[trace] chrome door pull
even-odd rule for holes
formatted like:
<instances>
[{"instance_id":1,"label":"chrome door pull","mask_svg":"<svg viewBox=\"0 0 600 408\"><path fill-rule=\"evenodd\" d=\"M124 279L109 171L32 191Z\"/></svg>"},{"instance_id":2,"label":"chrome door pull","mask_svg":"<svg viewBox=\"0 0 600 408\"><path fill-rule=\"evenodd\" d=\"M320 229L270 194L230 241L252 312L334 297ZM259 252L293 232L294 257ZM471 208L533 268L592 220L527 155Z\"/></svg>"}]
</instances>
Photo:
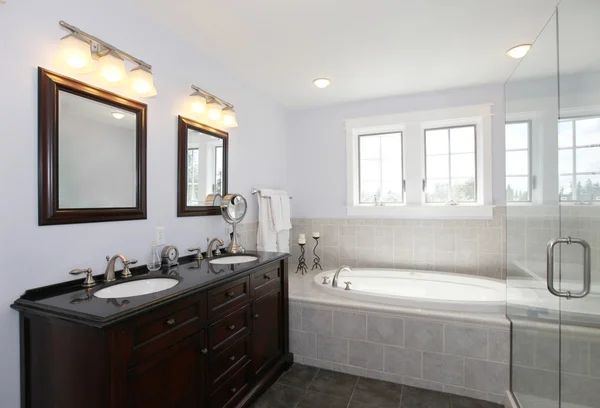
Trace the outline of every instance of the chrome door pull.
<instances>
[{"instance_id":1,"label":"chrome door pull","mask_svg":"<svg viewBox=\"0 0 600 408\"><path fill-rule=\"evenodd\" d=\"M591 248L588 242L583 239L568 237L556 238L550 241L547 246L547 287L550 293L559 297L564 297L568 299L575 298L583 298L590 292L591 280ZM559 244L565 244L569 245L573 244L577 244L582 246L584 250L584 261L583 265L584 269L584 275L583 290L579 292L563 291L559 291L554 288L554 247Z\"/></svg>"}]
</instances>

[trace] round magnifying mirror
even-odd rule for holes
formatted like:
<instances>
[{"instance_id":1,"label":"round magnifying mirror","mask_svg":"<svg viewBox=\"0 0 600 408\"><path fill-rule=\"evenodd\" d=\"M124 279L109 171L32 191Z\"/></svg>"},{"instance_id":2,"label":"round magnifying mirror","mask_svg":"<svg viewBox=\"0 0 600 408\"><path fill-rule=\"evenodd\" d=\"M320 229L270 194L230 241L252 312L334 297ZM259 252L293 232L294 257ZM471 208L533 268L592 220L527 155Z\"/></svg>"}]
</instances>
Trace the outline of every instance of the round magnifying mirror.
<instances>
[{"instance_id":1,"label":"round magnifying mirror","mask_svg":"<svg viewBox=\"0 0 600 408\"><path fill-rule=\"evenodd\" d=\"M246 251L238 241L236 230L236 226L245 216L247 209L247 203L245 198L239 194L227 194L222 198L221 209L222 215L226 222L232 225L233 230L230 247L228 248L228 252L235 254L236 253L243 253Z\"/></svg>"}]
</instances>

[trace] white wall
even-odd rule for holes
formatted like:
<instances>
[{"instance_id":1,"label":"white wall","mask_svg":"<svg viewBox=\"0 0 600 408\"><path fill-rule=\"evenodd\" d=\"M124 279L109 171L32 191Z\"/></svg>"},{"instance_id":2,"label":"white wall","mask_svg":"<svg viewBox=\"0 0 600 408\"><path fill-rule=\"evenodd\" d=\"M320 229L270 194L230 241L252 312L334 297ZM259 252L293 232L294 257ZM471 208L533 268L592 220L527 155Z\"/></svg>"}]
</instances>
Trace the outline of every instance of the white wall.
<instances>
[{"instance_id":1,"label":"white wall","mask_svg":"<svg viewBox=\"0 0 600 408\"><path fill-rule=\"evenodd\" d=\"M493 104L492 136L493 166L493 204L505 204L504 147L504 102L502 85L486 86L407 96L386 98L338 105L322 108L295 112L291 115L288 147L288 189L293 198L292 212L294 217L325 218L346 218L346 156L344 120L355 118L474 105L489 103Z\"/></svg>"},{"instance_id":2,"label":"white wall","mask_svg":"<svg viewBox=\"0 0 600 408\"><path fill-rule=\"evenodd\" d=\"M119 253L145 261L156 226L166 226L166 240L184 249L200 242L205 248L205 237L225 236L225 224L220 217L176 217L176 177L177 115L185 110L186 97L191 93L192 82L235 104L240 128L230 131L230 190L246 194L250 205L248 221L256 219L256 202L250 195L251 186L285 187L286 110L230 75L227 70L196 51L182 39L149 19L142 10L138 10L119 0L106 0L100 3L77 0L10 0L0 7L0 144L0 190L3 194L0 204L0 257L2 261L0 293L0 362L0 408L15 408L19 406L19 353L18 314L8 306L27 289L70 279L67 271L79 267L93 267L96 273L104 271L105 255ZM67 74L55 61L59 39L65 34L57 24L62 19L153 64L158 97L148 100L148 220L39 227L37 219L37 66ZM97 78L73 75L77 78L98 85ZM126 91L118 91L127 96L134 96Z\"/></svg>"}]
</instances>

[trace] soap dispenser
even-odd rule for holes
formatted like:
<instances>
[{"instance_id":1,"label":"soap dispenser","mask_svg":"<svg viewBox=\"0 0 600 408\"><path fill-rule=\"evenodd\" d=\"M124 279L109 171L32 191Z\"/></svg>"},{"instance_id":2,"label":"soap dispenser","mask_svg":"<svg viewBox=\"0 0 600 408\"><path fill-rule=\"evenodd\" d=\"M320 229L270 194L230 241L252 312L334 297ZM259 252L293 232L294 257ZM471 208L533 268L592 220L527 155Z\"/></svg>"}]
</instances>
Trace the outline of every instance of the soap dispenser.
<instances>
[{"instance_id":1,"label":"soap dispenser","mask_svg":"<svg viewBox=\"0 0 600 408\"><path fill-rule=\"evenodd\" d=\"M162 263L161 257L158 251L157 246L155 241L153 241L151 251L148 260L147 267L149 271L157 271L161 269Z\"/></svg>"}]
</instances>

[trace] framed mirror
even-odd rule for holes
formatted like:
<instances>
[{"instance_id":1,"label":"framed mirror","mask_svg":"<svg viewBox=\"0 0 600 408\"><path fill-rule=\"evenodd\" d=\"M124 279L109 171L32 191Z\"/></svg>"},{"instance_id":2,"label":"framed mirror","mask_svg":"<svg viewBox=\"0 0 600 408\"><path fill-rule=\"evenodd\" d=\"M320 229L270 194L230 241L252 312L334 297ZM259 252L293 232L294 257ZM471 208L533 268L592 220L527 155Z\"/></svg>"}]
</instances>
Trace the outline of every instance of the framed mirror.
<instances>
[{"instance_id":1,"label":"framed mirror","mask_svg":"<svg viewBox=\"0 0 600 408\"><path fill-rule=\"evenodd\" d=\"M228 169L228 133L184 117L178 116L178 216L195 216L216 215L220 214L219 198L227 194Z\"/></svg>"},{"instance_id":2,"label":"framed mirror","mask_svg":"<svg viewBox=\"0 0 600 408\"><path fill-rule=\"evenodd\" d=\"M46 225L146 219L146 135L147 105L39 68L38 72L39 156L39 225Z\"/></svg>"}]
</instances>

